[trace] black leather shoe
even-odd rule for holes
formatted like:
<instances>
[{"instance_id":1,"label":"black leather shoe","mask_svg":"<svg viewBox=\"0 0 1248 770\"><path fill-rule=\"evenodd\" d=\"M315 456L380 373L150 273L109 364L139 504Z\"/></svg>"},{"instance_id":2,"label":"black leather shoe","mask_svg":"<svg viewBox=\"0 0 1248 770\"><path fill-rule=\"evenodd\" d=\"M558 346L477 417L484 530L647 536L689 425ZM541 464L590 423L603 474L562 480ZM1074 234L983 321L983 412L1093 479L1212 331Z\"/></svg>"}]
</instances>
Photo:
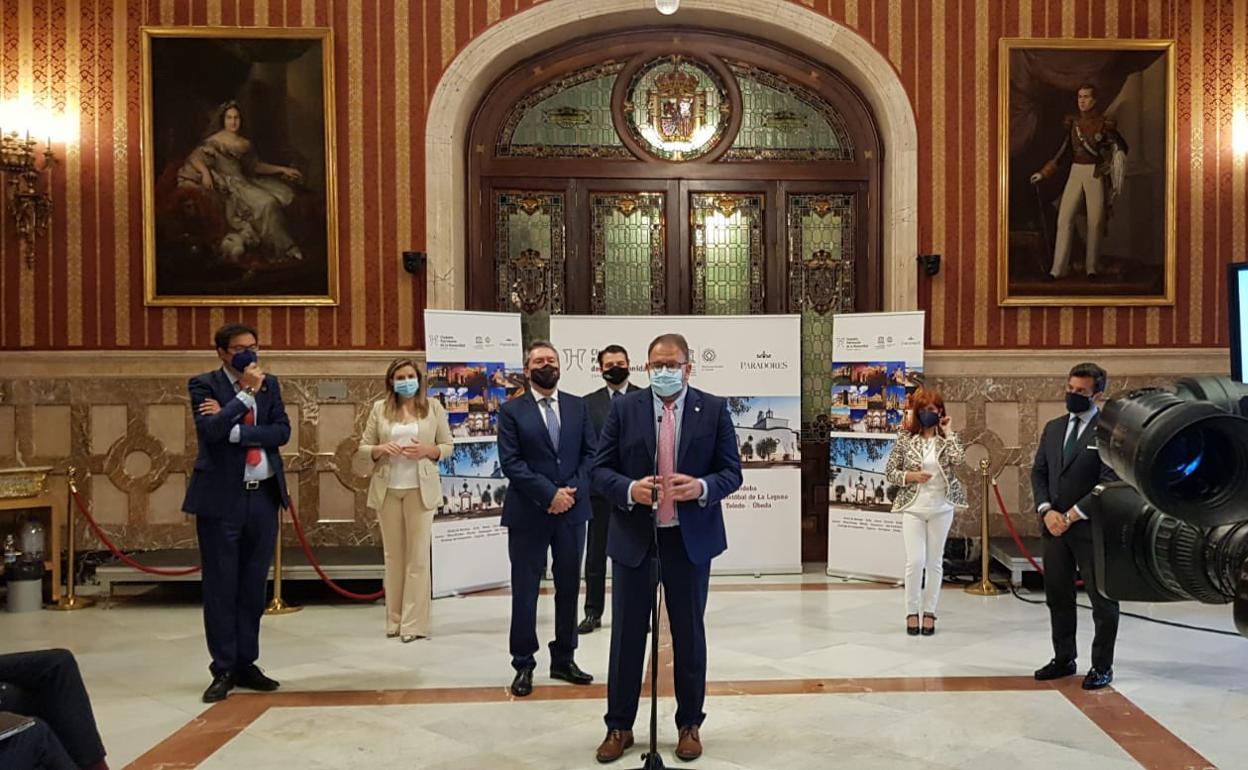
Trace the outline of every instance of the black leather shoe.
<instances>
[{"instance_id":1,"label":"black leather shoe","mask_svg":"<svg viewBox=\"0 0 1248 770\"><path fill-rule=\"evenodd\" d=\"M1034 672L1035 679L1041 681L1048 681L1073 675L1077 673L1076 665L1074 661L1061 662L1056 659L1052 659L1049 663Z\"/></svg>"},{"instance_id":2,"label":"black leather shoe","mask_svg":"<svg viewBox=\"0 0 1248 770\"><path fill-rule=\"evenodd\" d=\"M202 697L203 703L214 703L224 700L235 685L234 675L230 673L215 675L210 685L204 692Z\"/></svg>"},{"instance_id":3,"label":"black leather shoe","mask_svg":"<svg viewBox=\"0 0 1248 770\"><path fill-rule=\"evenodd\" d=\"M264 692L276 691L280 686L279 682L263 674L261 670L254 663L237 671L234 677L234 683L237 687Z\"/></svg>"},{"instance_id":4,"label":"black leather shoe","mask_svg":"<svg viewBox=\"0 0 1248 770\"><path fill-rule=\"evenodd\" d=\"M516 697L525 697L531 694L532 690L533 668L518 670L509 688L512 695Z\"/></svg>"},{"instance_id":5,"label":"black leather shoe","mask_svg":"<svg viewBox=\"0 0 1248 770\"><path fill-rule=\"evenodd\" d=\"M906 633L910 636L920 636L919 615L915 614L911 614L906 616ZM909 624L912 617L914 620L914 626Z\"/></svg>"},{"instance_id":6,"label":"black leather shoe","mask_svg":"<svg viewBox=\"0 0 1248 770\"><path fill-rule=\"evenodd\" d=\"M579 634L590 634L596 629L602 626L600 615L587 614L583 621L579 624L577 630Z\"/></svg>"},{"instance_id":7,"label":"black leather shoe","mask_svg":"<svg viewBox=\"0 0 1248 770\"><path fill-rule=\"evenodd\" d=\"M583 671L572 660L568 662L559 664L552 664L550 671L550 678L565 681L575 685L587 685L593 683L593 676Z\"/></svg>"},{"instance_id":8,"label":"black leather shoe","mask_svg":"<svg viewBox=\"0 0 1248 770\"><path fill-rule=\"evenodd\" d=\"M1112 668L1099 669L1093 666L1086 675L1082 683L1082 689L1087 690L1094 690L1101 689L1109 685L1113 680L1113 673Z\"/></svg>"}]
</instances>

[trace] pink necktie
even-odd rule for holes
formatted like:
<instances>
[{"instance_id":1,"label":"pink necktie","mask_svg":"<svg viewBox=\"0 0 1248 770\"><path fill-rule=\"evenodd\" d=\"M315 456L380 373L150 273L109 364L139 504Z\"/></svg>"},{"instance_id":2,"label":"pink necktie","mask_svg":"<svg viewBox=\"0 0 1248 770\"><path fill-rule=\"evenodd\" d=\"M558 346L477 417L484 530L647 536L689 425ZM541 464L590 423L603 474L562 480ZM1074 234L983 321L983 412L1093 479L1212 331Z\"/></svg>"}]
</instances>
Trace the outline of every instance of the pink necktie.
<instances>
[{"instance_id":1,"label":"pink necktie","mask_svg":"<svg viewBox=\"0 0 1248 770\"><path fill-rule=\"evenodd\" d=\"M665 478L675 473L676 449L676 429L674 413L675 408L674 403L665 403L663 416L659 433L659 474ZM665 495L661 498L658 513L658 520L660 524L668 524L674 520L676 511L675 501L669 495Z\"/></svg>"}]
</instances>

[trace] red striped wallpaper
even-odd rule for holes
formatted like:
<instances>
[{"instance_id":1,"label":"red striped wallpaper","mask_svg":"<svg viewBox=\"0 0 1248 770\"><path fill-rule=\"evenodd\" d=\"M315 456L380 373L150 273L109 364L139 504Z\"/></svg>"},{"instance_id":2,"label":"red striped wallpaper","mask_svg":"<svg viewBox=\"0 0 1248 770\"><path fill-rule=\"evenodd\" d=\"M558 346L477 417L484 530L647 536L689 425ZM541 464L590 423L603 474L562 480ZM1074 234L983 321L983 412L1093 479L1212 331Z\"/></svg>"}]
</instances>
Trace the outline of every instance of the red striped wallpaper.
<instances>
[{"instance_id":1,"label":"red striped wallpaper","mask_svg":"<svg viewBox=\"0 0 1248 770\"><path fill-rule=\"evenodd\" d=\"M21 264L11 220L0 216L0 349L182 349L204 346L216 324L239 318L259 325L267 345L279 348L372 348L421 347L423 292L398 266L398 251L423 248L423 128L428 100L446 63L473 37L499 20L525 11L533 0L0 0L0 99L22 98L79 114L79 141L62 149L52 180L57 213L50 236L37 243L35 270ZM945 268L937 279L921 283L920 304L931 312L930 343L938 348L1219 346L1226 343L1224 264L1248 258L1248 164L1232 152L1232 124L1248 110L1248 0L792 0L854 28L891 60L910 95L919 127L920 252L944 254ZM148 308L143 305L140 159L139 28L144 25L225 25L331 26L335 35L341 282L342 304L336 308ZM1178 301L1173 308L998 308L995 302L997 38L1014 36L1175 38L1178 42Z\"/></svg>"}]
</instances>

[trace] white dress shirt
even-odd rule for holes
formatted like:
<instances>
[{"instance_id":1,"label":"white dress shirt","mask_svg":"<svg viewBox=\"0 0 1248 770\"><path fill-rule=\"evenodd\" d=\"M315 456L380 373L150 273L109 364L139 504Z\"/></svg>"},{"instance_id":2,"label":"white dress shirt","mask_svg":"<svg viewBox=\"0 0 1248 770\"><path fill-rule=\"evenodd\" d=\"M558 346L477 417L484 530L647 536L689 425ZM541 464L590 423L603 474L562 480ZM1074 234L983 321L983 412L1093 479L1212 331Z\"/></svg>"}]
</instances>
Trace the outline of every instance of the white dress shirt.
<instances>
[{"instance_id":1,"label":"white dress shirt","mask_svg":"<svg viewBox=\"0 0 1248 770\"><path fill-rule=\"evenodd\" d=\"M259 464L252 466L244 464L244 481L261 481L272 477L275 472L271 469L265 448L261 447ZM259 424L255 397L241 389L239 381L228 367L223 367L224 372L236 391L236 398L246 405L255 419L255 424ZM236 424L232 427L229 438L230 443L241 444L241 424Z\"/></svg>"}]
</instances>

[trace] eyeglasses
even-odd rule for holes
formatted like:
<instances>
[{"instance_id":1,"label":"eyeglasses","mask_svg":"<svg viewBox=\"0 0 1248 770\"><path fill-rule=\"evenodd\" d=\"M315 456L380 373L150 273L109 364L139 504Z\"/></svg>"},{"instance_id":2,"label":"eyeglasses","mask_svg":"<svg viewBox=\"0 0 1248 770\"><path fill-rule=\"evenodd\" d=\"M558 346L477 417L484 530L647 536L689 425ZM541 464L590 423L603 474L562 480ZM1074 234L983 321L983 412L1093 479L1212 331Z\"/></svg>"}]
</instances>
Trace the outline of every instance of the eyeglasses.
<instances>
[{"instance_id":1,"label":"eyeglasses","mask_svg":"<svg viewBox=\"0 0 1248 770\"><path fill-rule=\"evenodd\" d=\"M651 372L657 373L661 372L676 373L680 373L688 364L653 364L649 366Z\"/></svg>"},{"instance_id":2,"label":"eyeglasses","mask_svg":"<svg viewBox=\"0 0 1248 770\"><path fill-rule=\"evenodd\" d=\"M259 344L255 344L248 346L234 346L227 348L227 352L234 354L246 351L254 352L258 352L259 348Z\"/></svg>"}]
</instances>

